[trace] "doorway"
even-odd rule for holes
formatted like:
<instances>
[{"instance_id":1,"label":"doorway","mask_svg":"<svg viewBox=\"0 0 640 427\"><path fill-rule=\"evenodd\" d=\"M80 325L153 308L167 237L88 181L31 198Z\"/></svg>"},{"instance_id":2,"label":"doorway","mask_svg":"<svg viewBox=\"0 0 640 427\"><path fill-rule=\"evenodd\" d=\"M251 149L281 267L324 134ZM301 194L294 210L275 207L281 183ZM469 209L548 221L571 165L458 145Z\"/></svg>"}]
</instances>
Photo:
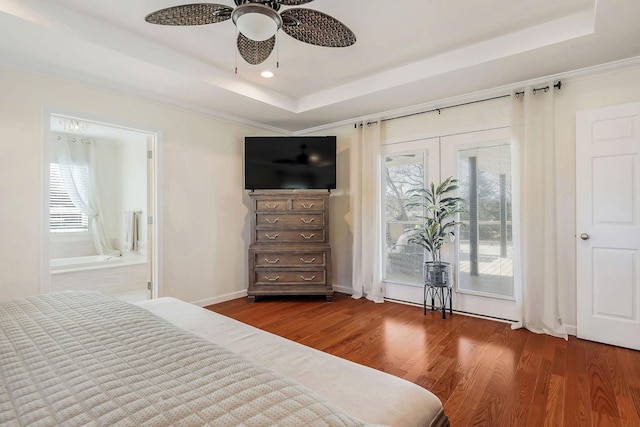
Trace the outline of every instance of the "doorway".
<instances>
[{"instance_id":1,"label":"doorway","mask_svg":"<svg viewBox=\"0 0 640 427\"><path fill-rule=\"evenodd\" d=\"M156 166L157 136L154 132L67 115L52 113L48 115L43 154L43 220L42 293L69 290L92 290L112 295L133 302L149 299L157 295L157 240Z\"/></svg>"}]
</instances>

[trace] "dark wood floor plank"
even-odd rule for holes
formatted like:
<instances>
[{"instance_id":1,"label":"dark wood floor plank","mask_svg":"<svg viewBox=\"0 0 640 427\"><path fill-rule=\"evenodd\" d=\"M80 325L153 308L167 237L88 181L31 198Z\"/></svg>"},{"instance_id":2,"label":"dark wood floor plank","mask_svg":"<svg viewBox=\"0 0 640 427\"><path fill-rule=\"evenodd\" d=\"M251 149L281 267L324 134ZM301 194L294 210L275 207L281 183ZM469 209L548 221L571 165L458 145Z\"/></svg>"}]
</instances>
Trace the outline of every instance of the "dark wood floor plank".
<instances>
[{"instance_id":1,"label":"dark wood floor plank","mask_svg":"<svg viewBox=\"0 0 640 427\"><path fill-rule=\"evenodd\" d=\"M570 337L566 355L566 372L565 407L574 409L565 411L565 425L569 426L584 427L592 427L590 396L584 342L574 337Z\"/></svg>"},{"instance_id":2,"label":"dark wood floor plank","mask_svg":"<svg viewBox=\"0 0 640 427\"><path fill-rule=\"evenodd\" d=\"M607 359L607 346L603 344L589 342L585 342L585 349L587 361L587 373L589 378L590 388L592 413L596 415L601 415L600 417L596 416L594 420L601 420L620 419L620 415L615 394L613 383L613 379L610 374ZM593 425L597 425L595 421Z\"/></svg>"},{"instance_id":3,"label":"dark wood floor plank","mask_svg":"<svg viewBox=\"0 0 640 427\"><path fill-rule=\"evenodd\" d=\"M421 307L392 303L376 304L363 299L355 300L346 295L336 294L332 303L325 302L323 298L302 297L266 298L252 304L244 298L209 306L212 310L292 340L406 379L430 390L440 398L453 426L565 426L572 427L621 426L640 427L640 352L586 341L571 337L568 341L522 330L511 330L508 324L456 314L443 320L439 313L430 311L424 317Z\"/></svg>"}]
</instances>

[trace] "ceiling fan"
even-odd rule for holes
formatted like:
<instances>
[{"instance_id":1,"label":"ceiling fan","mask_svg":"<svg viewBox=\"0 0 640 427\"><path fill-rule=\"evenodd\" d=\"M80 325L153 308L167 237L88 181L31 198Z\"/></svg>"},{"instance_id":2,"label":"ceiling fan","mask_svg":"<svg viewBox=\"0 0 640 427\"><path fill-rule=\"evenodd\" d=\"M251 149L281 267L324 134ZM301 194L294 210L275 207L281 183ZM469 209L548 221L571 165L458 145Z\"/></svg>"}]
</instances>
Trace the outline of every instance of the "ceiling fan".
<instances>
[{"instance_id":1,"label":"ceiling fan","mask_svg":"<svg viewBox=\"0 0 640 427\"><path fill-rule=\"evenodd\" d=\"M274 48L276 39L275 34L281 28L288 35L300 41L314 45L329 47L345 47L353 45L356 40L355 34L345 25L333 17L318 11L306 8L291 8L278 13L282 6L296 6L308 3L314 0L234 0L237 7L233 8L226 5L211 3L186 4L161 9L151 13L145 17L146 21L153 24L179 26L205 25L221 22L231 19L238 29L237 46L239 54L250 64L255 65L265 62Z\"/></svg>"}]
</instances>

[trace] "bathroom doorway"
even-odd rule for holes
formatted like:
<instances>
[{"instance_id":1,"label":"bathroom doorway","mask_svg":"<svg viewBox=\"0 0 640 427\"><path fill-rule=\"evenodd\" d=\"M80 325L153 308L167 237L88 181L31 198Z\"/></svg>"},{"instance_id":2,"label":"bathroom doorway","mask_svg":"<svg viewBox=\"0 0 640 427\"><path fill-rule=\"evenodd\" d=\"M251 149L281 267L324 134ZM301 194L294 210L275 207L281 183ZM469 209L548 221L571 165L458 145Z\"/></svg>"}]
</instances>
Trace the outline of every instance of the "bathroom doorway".
<instances>
[{"instance_id":1,"label":"bathroom doorway","mask_svg":"<svg viewBox=\"0 0 640 427\"><path fill-rule=\"evenodd\" d=\"M44 145L43 178L43 263L42 267L43 293L70 290L91 290L113 295L131 302L150 299L157 295L157 250L156 171L157 133L60 114L50 113Z\"/></svg>"}]
</instances>

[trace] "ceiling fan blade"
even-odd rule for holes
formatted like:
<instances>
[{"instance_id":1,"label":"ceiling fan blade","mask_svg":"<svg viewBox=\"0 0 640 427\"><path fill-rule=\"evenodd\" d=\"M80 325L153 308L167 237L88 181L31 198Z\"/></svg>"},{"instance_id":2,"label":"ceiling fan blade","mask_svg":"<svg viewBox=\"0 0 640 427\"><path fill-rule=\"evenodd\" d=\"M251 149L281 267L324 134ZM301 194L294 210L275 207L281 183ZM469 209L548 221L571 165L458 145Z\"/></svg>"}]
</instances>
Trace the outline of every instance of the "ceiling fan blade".
<instances>
[{"instance_id":1,"label":"ceiling fan blade","mask_svg":"<svg viewBox=\"0 0 640 427\"><path fill-rule=\"evenodd\" d=\"M326 14L312 9L303 8L287 9L281 13L283 20L282 30L293 38L303 42L315 45L329 47L345 47L353 45L356 41L356 36L348 27L336 19Z\"/></svg>"},{"instance_id":2,"label":"ceiling fan blade","mask_svg":"<svg viewBox=\"0 0 640 427\"><path fill-rule=\"evenodd\" d=\"M225 5L210 3L200 3L198 4L190 4L175 6L159 10L151 13L145 17L145 21L153 24L178 26L201 25L210 24L224 21L229 19L233 10L232 8Z\"/></svg>"},{"instance_id":3,"label":"ceiling fan blade","mask_svg":"<svg viewBox=\"0 0 640 427\"><path fill-rule=\"evenodd\" d=\"M269 39L262 41L255 41L248 38L239 32L237 40L237 47L240 54L246 62L252 65L257 65L265 61L270 55L275 45L275 35Z\"/></svg>"},{"instance_id":4,"label":"ceiling fan blade","mask_svg":"<svg viewBox=\"0 0 640 427\"><path fill-rule=\"evenodd\" d=\"M276 2L282 5L287 6L296 6L308 3L314 0L276 0Z\"/></svg>"}]
</instances>

